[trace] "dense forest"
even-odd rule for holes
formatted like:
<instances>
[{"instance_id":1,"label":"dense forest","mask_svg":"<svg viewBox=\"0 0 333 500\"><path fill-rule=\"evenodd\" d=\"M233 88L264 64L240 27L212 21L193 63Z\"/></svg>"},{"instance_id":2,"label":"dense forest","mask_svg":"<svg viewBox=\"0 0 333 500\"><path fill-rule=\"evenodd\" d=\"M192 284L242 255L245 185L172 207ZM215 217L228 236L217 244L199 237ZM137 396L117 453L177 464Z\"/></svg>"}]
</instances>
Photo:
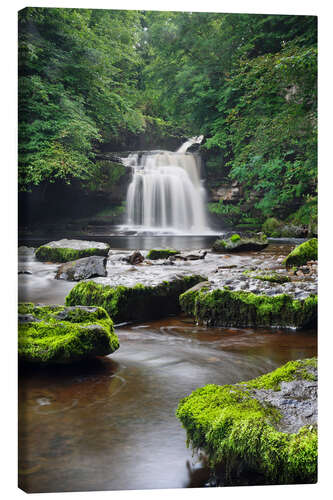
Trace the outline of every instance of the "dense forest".
<instances>
[{"instance_id":1,"label":"dense forest","mask_svg":"<svg viewBox=\"0 0 333 500\"><path fill-rule=\"evenodd\" d=\"M19 189L26 192L55 183L70 184L77 181L85 189L96 190L105 181L105 163L97 158L100 151L132 150L138 136L145 147L157 147L195 135L203 134L205 138L199 149L205 161L206 185L211 191L222 185L238 185L241 195L235 200L210 198L209 210L219 218L232 224L261 226L267 219L273 226L282 220L294 224L316 226L317 203L317 18L310 16L298 16L71 9L27 8L19 12ZM107 182L115 184L123 173L115 163L107 176Z\"/></svg>"}]
</instances>

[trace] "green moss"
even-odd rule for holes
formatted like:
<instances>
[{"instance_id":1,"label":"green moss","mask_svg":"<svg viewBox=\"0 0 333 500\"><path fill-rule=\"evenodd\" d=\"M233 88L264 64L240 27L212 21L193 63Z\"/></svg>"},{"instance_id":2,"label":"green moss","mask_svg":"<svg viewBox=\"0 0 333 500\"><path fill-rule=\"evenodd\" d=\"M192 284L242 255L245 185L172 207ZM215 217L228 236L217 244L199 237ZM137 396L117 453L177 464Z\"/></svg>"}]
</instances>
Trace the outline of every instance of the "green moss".
<instances>
[{"instance_id":1,"label":"green moss","mask_svg":"<svg viewBox=\"0 0 333 500\"><path fill-rule=\"evenodd\" d=\"M19 304L19 315L29 315L30 317L19 318L18 339L18 351L20 361L42 364L62 364L74 362L96 356L102 356L114 352L119 346L118 338L114 332L112 321L104 309L99 307L93 308L68 308L61 306L35 306L31 304Z\"/></svg>"},{"instance_id":2,"label":"green moss","mask_svg":"<svg viewBox=\"0 0 333 500\"><path fill-rule=\"evenodd\" d=\"M78 283L70 292L66 299L66 305L91 305L102 306L110 315L113 320L117 322L128 321L137 321L151 319L155 319L172 314L178 313L180 309L179 302L179 296L187 290L200 282L207 280L207 278L197 275L192 275L174 279L169 282L165 281L156 286L145 286L139 283L133 287L118 286L114 287L98 284L92 281Z\"/></svg>"},{"instance_id":3,"label":"green moss","mask_svg":"<svg viewBox=\"0 0 333 500\"><path fill-rule=\"evenodd\" d=\"M230 239L232 242L235 242L241 239L239 235L237 234L235 234L231 236Z\"/></svg>"},{"instance_id":4,"label":"green moss","mask_svg":"<svg viewBox=\"0 0 333 500\"><path fill-rule=\"evenodd\" d=\"M274 296L259 295L243 291L232 291L225 289L217 289L212 291L188 291L180 296L180 304L183 312L194 317L196 321L211 326L256 327L283 326L301 328L313 326L317 318L317 296L311 295L303 301L294 299L286 293Z\"/></svg>"},{"instance_id":5,"label":"green moss","mask_svg":"<svg viewBox=\"0 0 333 500\"><path fill-rule=\"evenodd\" d=\"M90 248L82 249L60 248L52 247L45 245L38 247L35 253L36 259L43 262L47 261L54 262L66 262L74 260L81 258L95 255L100 256L106 256L109 249Z\"/></svg>"},{"instance_id":6,"label":"green moss","mask_svg":"<svg viewBox=\"0 0 333 500\"><path fill-rule=\"evenodd\" d=\"M27 314L31 314L33 312L34 308L35 307L33 303L19 303L18 306L18 313L23 315Z\"/></svg>"},{"instance_id":7,"label":"green moss","mask_svg":"<svg viewBox=\"0 0 333 500\"><path fill-rule=\"evenodd\" d=\"M271 217L273 218L268 218L264 223L262 227L262 231L269 236L273 237L277 237L281 236L281 228L283 224L283 223L275 218Z\"/></svg>"},{"instance_id":8,"label":"green moss","mask_svg":"<svg viewBox=\"0 0 333 500\"><path fill-rule=\"evenodd\" d=\"M256 389L267 389L280 390L280 384L284 381L288 382L293 380L300 379L312 381L316 379L311 370L311 368L317 368L317 358L304 359L306 360L291 361L273 371L250 381L246 382L246 387Z\"/></svg>"},{"instance_id":9,"label":"green moss","mask_svg":"<svg viewBox=\"0 0 333 500\"><path fill-rule=\"evenodd\" d=\"M312 426L304 426L296 433L286 434L275 429L281 417L278 411L256 400L253 393L254 388L271 388L282 382L301 378L307 368L315 360L305 360L290 363L269 374L245 383L221 386L211 384L196 390L189 396L181 400L176 413L187 432L187 445L191 444L194 449L203 449L208 455L212 466L223 463L228 473L241 462L265 475L267 482L280 483L315 482L317 473L317 430Z\"/></svg>"},{"instance_id":10,"label":"green moss","mask_svg":"<svg viewBox=\"0 0 333 500\"><path fill-rule=\"evenodd\" d=\"M291 281L289 276L282 275L278 273L274 273L266 275L265 274L257 275L254 274L254 271L244 271L242 274L258 280L281 284L284 283L289 282Z\"/></svg>"},{"instance_id":11,"label":"green moss","mask_svg":"<svg viewBox=\"0 0 333 500\"><path fill-rule=\"evenodd\" d=\"M176 255L180 253L179 251L170 249L152 249L148 252L147 257L147 259L153 260L164 259L168 258L170 256Z\"/></svg>"},{"instance_id":12,"label":"green moss","mask_svg":"<svg viewBox=\"0 0 333 500\"><path fill-rule=\"evenodd\" d=\"M318 240L315 238L313 238L297 246L286 258L283 262L287 268L294 266L300 266L306 264L309 260L318 260Z\"/></svg>"}]
</instances>

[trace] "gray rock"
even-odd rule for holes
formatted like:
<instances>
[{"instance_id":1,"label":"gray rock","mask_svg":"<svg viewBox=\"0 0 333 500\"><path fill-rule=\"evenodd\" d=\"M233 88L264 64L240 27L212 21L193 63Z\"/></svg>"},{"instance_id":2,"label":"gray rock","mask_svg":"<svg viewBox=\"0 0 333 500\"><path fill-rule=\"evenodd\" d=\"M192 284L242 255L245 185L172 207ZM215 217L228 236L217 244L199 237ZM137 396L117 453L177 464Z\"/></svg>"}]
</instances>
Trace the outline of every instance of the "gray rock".
<instances>
[{"instance_id":1,"label":"gray rock","mask_svg":"<svg viewBox=\"0 0 333 500\"><path fill-rule=\"evenodd\" d=\"M282 416L281 420L276 425L278 430L282 432L295 433L305 425L316 425L318 412L317 407L317 381L298 380L294 380L289 382L282 382L280 391L259 389L254 391L255 398L261 402L272 406L279 410ZM316 370L315 371L313 374L316 376Z\"/></svg>"},{"instance_id":2,"label":"gray rock","mask_svg":"<svg viewBox=\"0 0 333 500\"><path fill-rule=\"evenodd\" d=\"M106 265L107 257L95 256L86 257L65 263L60 266L55 277L57 279L61 279L69 281L78 281L94 277L100 276L104 277L107 276Z\"/></svg>"}]
</instances>

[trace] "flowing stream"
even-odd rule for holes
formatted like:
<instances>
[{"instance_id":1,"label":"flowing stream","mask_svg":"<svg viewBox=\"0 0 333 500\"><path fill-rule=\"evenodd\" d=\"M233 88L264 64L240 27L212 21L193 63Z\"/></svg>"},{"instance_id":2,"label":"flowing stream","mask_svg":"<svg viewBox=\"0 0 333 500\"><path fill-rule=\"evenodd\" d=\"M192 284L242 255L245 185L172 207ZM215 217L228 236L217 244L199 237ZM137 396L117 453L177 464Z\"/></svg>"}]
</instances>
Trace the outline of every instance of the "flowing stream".
<instances>
[{"instance_id":1,"label":"flowing stream","mask_svg":"<svg viewBox=\"0 0 333 500\"><path fill-rule=\"evenodd\" d=\"M202 487L210 478L210 471L186 446L186 434L175 414L179 400L197 388L209 383L224 384L247 380L269 371L292 359L316 356L317 340L315 331L295 331L284 329L250 329L208 328L197 326L189 319L179 316L141 324L116 326L121 348L112 355L83 364L39 370L33 367L19 370L19 484L26 492L47 492ZM53 279L58 265L36 262L32 249L23 249L20 255L20 289L20 300L63 304L66 296L75 283ZM270 261L291 248L271 245L262 252L231 257L215 256L218 260L248 267L259 258ZM108 274L116 280L133 280L134 269L119 262L120 253L114 252L109 259ZM140 271L154 279L153 272L164 274L166 265L144 266ZM213 261L194 261L192 265L213 268Z\"/></svg>"},{"instance_id":2,"label":"flowing stream","mask_svg":"<svg viewBox=\"0 0 333 500\"><path fill-rule=\"evenodd\" d=\"M133 177L127 191L127 226L147 230L177 232L189 232L199 234L207 233L207 224L205 206L205 191L201 177L201 156L185 152L193 143L200 143L203 137L199 136L188 140L181 146L177 152L161 151L144 152L143 154L133 153L125 160L125 164L133 169Z\"/></svg>"}]
</instances>

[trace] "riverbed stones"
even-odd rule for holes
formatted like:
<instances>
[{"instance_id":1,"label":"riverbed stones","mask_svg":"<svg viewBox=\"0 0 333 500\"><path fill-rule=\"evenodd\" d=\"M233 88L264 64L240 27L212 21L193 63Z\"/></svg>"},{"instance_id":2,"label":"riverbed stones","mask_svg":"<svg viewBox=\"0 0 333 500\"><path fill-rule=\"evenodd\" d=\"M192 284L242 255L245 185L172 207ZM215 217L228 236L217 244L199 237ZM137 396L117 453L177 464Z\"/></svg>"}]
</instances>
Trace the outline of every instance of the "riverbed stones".
<instances>
[{"instance_id":1,"label":"riverbed stones","mask_svg":"<svg viewBox=\"0 0 333 500\"><path fill-rule=\"evenodd\" d=\"M212 248L213 251L219 253L229 253L245 251L257 251L262 250L267 247L268 243L266 235L263 233L244 233L243 235L235 234L231 235L231 236L216 240Z\"/></svg>"},{"instance_id":2,"label":"riverbed stones","mask_svg":"<svg viewBox=\"0 0 333 500\"><path fill-rule=\"evenodd\" d=\"M180 312L179 297L180 295L198 283L208 279L200 275L190 275L188 276L175 276L168 281L164 281L154 286L143 285L139 283L132 287L103 285L92 281L78 283L70 292L66 298L66 305L71 306L79 304L101 306L108 312L113 320L117 322L130 321L142 321L164 317L172 314L176 314Z\"/></svg>"},{"instance_id":3,"label":"riverbed stones","mask_svg":"<svg viewBox=\"0 0 333 500\"><path fill-rule=\"evenodd\" d=\"M35 255L38 260L43 262L47 261L54 262L66 262L95 255L104 257L108 255L110 247L108 244L100 242L79 240L62 239L57 241L52 241L41 246L36 250Z\"/></svg>"},{"instance_id":4,"label":"riverbed stones","mask_svg":"<svg viewBox=\"0 0 333 500\"><path fill-rule=\"evenodd\" d=\"M225 469L230 475L238 466L242 462L252 470L264 475L266 483L315 483L317 478L317 358L290 361L272 372L246 382L222 386L211 384L196 390L190 395L180 401L176 414L186 429L188 441L194 449L205 451L213 467L223 463Z\"/></svg>"},{"instance_id":5,"label":"riverbed stones","mask_svg":"<svg viewBox=\"0 0 333 500\"><path fill-rule=\"evenodd\" d=\"M18 348L19 360L23 362L42 365L57 364L66 364L84 360L97 356L103 356L113 353L119 346L118 338L113 329L113 323L106 311L99 307L87 307L83 306L67 307L55 305L44 305L29 303L19 304Z\"/></svg>"},{"instance_id":6,"label":"riverbed stones","mask_svg":"<svg viewBox=\"0 0 333 500\"><path fill-rule=\"evenodd\" d=\"M65 263L59 267L55 277L57 279L61 279L69 281L78 281L95 277L100 276L104 277L107 276L106 265L107 258L99 256L89 256L91 257L86 257Z\"/></svg>"},{"instance_id":7,"label":"riverbed stones","mask_svg":"<svg viewBox=\"0 0 333 500\"><path fill-rule=\"evenodd\" d=\"M305 298L304 292L300 290L299 300L285 293L274 295L273 290L267 289L264 294L256 294L252 292L243 290L233 290L233 286L229 285L221 289L210 290L207 286L199 290L190 289L180 296L180 305L183 312L189 316L193 317L196 322L209 326L240 327L267 327L274 326L298 328L314 327L317 320L317 295L310 295Z\"/></svg>"},{"instance_id":8,"label":"riverbed stones","mask_svg":"<svg viewBox=\"0 0 333 500\"><path fill-rule=\"evenodd\" d=\"M123 259L126 262L132 265L136 265L140 264L145 260L143 255L142 255L140 251L137 250L131 254Z\"/></svg>"}]
</instances>

